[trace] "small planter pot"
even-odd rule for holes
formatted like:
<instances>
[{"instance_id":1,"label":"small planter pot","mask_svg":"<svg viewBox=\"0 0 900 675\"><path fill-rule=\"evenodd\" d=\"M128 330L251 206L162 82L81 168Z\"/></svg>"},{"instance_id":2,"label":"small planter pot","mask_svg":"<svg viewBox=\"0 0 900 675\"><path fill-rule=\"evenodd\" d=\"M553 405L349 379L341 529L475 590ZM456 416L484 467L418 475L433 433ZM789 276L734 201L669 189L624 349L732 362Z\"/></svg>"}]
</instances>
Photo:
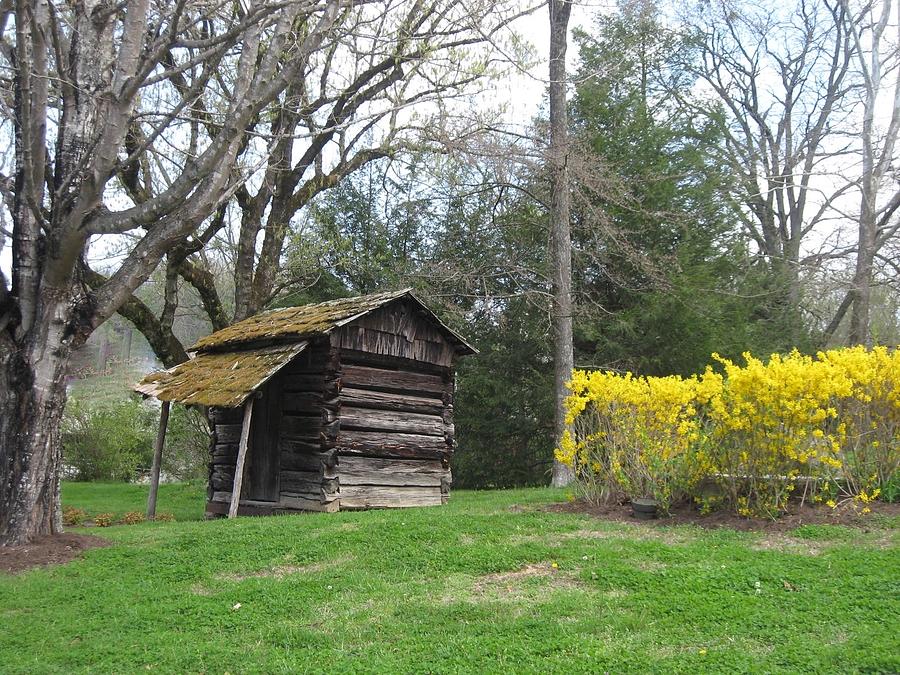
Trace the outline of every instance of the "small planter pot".
<instances>
[{"instance_id":1,"label":"small planter pot","mask_svg":"<svg viewBox=\"0 0 900 675\"><path fill-rule=\"evenodd\" d=\"M648 498L638 498L631 501L633 514L636 518L646 520L658 518L658 503L656 500Z\"/></svg>"}]
</instances>

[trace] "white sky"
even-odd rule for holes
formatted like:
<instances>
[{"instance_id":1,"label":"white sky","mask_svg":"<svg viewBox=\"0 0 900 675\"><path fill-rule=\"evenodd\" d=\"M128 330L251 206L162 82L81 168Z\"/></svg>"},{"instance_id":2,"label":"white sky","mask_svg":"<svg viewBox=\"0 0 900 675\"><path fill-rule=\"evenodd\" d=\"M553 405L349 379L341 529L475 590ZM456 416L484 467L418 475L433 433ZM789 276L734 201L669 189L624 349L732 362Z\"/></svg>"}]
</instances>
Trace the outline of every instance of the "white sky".
<instances>
[{"instance_id":1,"label":"white sky","mask_svg":"<svg viewBox=\"0 0 900 675\"><path fill-rule=\"evenodd\" d=\"M548 77L549 37L549 15L545 5L527 17L520 18L513 26L513 30L533 45L534 51L533 63L526 69L512 69L507 77L492 84L488 91L481 94L486 106L494 107L499 105L504 108L503 118L505 123L518 131L525 131L544 102ZM570 20L570 29L587 27L593 14L600 9L613 6L612 2L585 0L574 4ZM9 278L11 267L11 244L7 240L0 253L0 267ZM567 57L571 72L577 62L577 50L570 45Z\"/></svg>"},{"instance_id":2,"label":"white sky","mask_svg":"<svg viewBox=\"0 0 900 675\"><path fill-rule=\"evenodd\" d=\"M488 90L478 97L473 105L489 107L502 106L504 122L516 131L525 132L545 101L548 73L549 39L549 18L546 6L542 6L530 15L519 19L513 26L513 30L533 45L534 57L527 69L511 69L506 77L491 84ZM615 0L575 0L570 21L570 31L577 28L589 29L597 13L613 11L615 7ZM11 265L11 254L8 240L0 253L0 267L8 276ZM578 56L577 49L570 41L567 60L570 74L576 69Z\"/></svg>"}]
</instances>

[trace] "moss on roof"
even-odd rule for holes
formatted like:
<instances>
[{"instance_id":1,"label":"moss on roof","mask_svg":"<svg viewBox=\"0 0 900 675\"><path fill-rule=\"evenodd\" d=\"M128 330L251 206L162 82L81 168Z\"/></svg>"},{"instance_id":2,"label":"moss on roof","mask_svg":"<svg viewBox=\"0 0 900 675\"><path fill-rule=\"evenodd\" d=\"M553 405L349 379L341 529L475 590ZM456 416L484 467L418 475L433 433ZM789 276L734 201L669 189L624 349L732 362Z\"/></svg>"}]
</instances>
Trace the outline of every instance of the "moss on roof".
<instances>
[{"instance_id":1,"label":"moss on roof","mask_svg":"<svg viewBox=\"0 0 900 675\"><path fill-rule=\"evenodd\" d=\"M393 300L409 294L410 289L328 301L321 303L273 310L261 313L227 327L201 339L193 346L193 350L217 350L242 344L279 339L301 339L324 335L332 330Z\"/></svg>"},{"instance_id":2,"label":"moss on roof","mask_svg":"<svg viewBox=\"0 0 900 675\"><path fill-rule=\"evenodd\" d=\"M312 338L325 335L394 300L408 296L423 309L460 353L476 353L475 349L445 325L407 289L403 290L335 300L316 304L273 310L259 314L200 339L190 350L196 352L196 357L169 370L151 373L134 387L135 391L166 401L212 406L235 407L242 405L248 396L303 350Z\"/></svg>"},{"instance_id":3,"label":"moss on roof","mask_svg":"<svg viewBox=\"0 0 900 675\"><path fill-rule=\"evenodd\" d=\"M315 304L272 310L255 315L198 340L191 351L224 351L245 345L307 339L325 335L335 329L345 325L395 300L406 297L417 303L444 334L450 343L454 345L458 353L467 354L478 352L448 327L408 289L334 300Z\"/></svg>"},{"instance_id":4,"label":"moss on roof","mask_svg":"<svg viewBox=\"0 0 900 675\"><path fill-rule=\"evenodd\" d=\"M284 345L256 349L226 352L200 353L194 358L170 369L149 374L133 388L137 391L164 401L222 407L238 407L257 389L288 363L307 346L308 342L303 341Z\"/></svg>"}]
</instances>

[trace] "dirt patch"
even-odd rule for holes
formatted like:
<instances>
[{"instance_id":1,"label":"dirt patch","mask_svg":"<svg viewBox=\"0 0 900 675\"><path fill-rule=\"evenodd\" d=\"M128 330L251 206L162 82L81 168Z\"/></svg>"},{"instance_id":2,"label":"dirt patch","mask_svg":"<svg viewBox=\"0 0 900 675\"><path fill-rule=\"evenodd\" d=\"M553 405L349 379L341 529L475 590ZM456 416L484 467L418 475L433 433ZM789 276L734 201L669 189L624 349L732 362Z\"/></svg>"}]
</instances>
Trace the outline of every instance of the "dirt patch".
<instances>
[{"instance_id":1,"label":"dirt patch","mask_svg":"<svg viewBox=\"0 0 900 675\"><path fill-rule=\"evenodd\" d=\"M783 553L790 553L814 556L818 556L824 551L831 547L831 543L811 540L801 539L784 535L777 534L764 536L754 541L750 546L751 549L757 551L775 551Z\"/></svg>"},{"instance_id":2,"label":"dirt patch","mask_svg":"<svg viewBox=\"0 0 900 675\"><path fill-rule=\"evenodd\" d=\"M547 579L550 586L554 588L571 588L578 585L577 580L569 573L563 573L551 563L530 564L518 570L506 572L489 574L477 578L471 587L474 595L482 595L493 593L512 595L517 594L523 583L527 580L533 578Z\"/></svg>"},{"instance_id":3,"label":"dirt patch","mask_svg":"<svg viewBox=\"0 0 900 675\"><path fill-rule=\"evenodd\" d=\"M670 516L649 520L641 520L634 517L630 505L614 504L595 505L583 500L576 501L549 505L546 510L550 512L584 514L608 521L663 527L688 524L707 529L727 528L741 531L786 532L801 526L818 524L841 525L865 529L875 526L871 517L878 515L893 517L900 516L900 504L874 502L869 505L871 513L863 515L857 513L850 505L834 510L826 506L814 505L794 505L791 511L776 520L743 517L726 511L720 511L704 516L689 504L672 508Z\"/></svg>"},{"instance_id":4,"label":"dirt patch","mask_svg":"<svg viewBox=\"0 0 900 675\"><path fill-rule=\"evenodd\" d=\"M282 579L287 576L302 573L313 573L321 571L332 565L325 563L316 563L308 565L282 565L256 571L240 573L224 573L216 574L213 578L219 581L238 582L244 581L248 579L261 579L263 578Z\"/></svg>"},{"instance_id":5,"label":"dirt patch","mask_svg":"<svg viewBox=\"0 0 900 675\"><path fill-rule=\"evenodd\" d=\"M15 574L34 568L64 564L80 557L83 551L94 548L110 546L112 542L95 536L65 533L39 537L27 545L7 547L0 547L0 573Z\"/></svg>"}]
</instances>

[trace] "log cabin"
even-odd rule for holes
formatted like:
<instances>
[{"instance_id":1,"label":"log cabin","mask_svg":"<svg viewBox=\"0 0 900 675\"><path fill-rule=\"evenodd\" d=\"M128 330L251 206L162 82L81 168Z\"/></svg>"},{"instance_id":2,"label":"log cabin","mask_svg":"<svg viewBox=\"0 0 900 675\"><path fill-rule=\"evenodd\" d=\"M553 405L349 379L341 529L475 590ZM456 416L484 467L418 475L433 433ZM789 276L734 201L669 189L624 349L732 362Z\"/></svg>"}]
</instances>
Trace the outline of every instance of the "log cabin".
<instances>
[{"instance_id":1,"label":"log cabin","mask_svg":"<svg viewBox=\"0 0 900 675\"><path fill-rule=\"evenodd\" d=\"M211 430L206 516L314 511L441 505L448 500L451 481L450 462L454 446L453 403L455 362L458 357L478 352L447 326L408 289L396 291L264 312L202 338L190 349L193 358L173 368L147 375L134 389L162 400L166 418L170 402L206 407ZM165 431L163 420L155 454L161 454ZM155 455L153 485L157 485L159 457Z\"/></svg>"}]
</instances>

